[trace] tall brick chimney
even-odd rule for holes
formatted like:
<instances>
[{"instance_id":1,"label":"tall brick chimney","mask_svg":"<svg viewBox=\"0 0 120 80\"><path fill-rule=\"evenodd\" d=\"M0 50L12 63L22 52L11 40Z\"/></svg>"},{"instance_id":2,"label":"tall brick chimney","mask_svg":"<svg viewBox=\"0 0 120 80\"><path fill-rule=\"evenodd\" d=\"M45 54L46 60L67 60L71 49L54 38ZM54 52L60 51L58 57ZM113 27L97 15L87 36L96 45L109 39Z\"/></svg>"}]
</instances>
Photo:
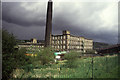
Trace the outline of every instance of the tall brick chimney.
<instances>
[{"instance_id":1,"label":"tall brick chimney","mask_svg":"<svg viewBox=\"0 0 120 80\"><path fill-rule=\"evenodd\" d=\"M45 47L47 47L51 45L51 41L52 27L52 7L53 3L52 0L49 0L48 3L47 9L46 22L46 26L45 39Z\"/></svg>"}]
</instances>

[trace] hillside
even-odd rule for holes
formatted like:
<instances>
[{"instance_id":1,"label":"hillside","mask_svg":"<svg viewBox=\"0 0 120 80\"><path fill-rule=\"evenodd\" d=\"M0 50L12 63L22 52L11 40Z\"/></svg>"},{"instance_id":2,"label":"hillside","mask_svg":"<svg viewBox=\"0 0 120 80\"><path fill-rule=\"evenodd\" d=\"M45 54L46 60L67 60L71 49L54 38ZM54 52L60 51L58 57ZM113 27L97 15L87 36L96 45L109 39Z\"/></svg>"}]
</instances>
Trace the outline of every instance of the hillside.
<instances>
[{"instance_id":1,"label":"hillside","mask_svg":"<svg viewBox=\"0 0 120 80\"><path fill-rule=\"evenodd\" d=\"M96 49L94 50L101 48L106 48L112 45L110 44L98 42L93 42L93 49Z\"/></svg>"}]
</instances>

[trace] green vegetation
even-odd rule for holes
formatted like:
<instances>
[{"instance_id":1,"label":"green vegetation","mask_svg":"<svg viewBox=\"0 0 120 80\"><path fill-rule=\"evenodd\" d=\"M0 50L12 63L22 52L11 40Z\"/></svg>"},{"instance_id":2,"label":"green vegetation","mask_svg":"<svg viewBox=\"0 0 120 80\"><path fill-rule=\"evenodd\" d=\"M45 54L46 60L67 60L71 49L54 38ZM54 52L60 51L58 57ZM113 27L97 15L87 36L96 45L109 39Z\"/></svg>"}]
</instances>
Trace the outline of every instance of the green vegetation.
<instances>
[{"instance_id":1,"label":"green vegetation","mask_svg":"<svg viewBox=\"0 0 120 80\"><path fill-rule=\"evenodd\" d=\"M69 68L73 68L77 67L77 63L76 62L79 56L79 53L77 52L72 51L70 52L66 54L65 53L64 59L67 60L65 65L63 65Z\"/></svg>"},{"instance_id":2,"label":"green vegetation","mask_svg":"<svg viewBox=\"0 0 120 80\"><path fill-rule=\"evenodd\" d=\"M30 58L24 55L26 51L25 49L15 50L14 46L17 44L16 41L15 37L11 34L9 33L5 30L3 30L2 33L2 67L3 65L2 70L2 78L4 79L8 79L12 78L12 73L14 70L15 69L23 67L31 63Z\"/></svg>"},{"instance_id":3,"label":"green vegetation","mask_svg":"<svg viewBox=\"0 0 120 80\"><path fill-rule=\"evenodd\" d=\"M23 48L16 50L15 51L14 45L15 47L17 43L15 37L11 34L4 30L2 32L2 45L3 61L2 59L3 65L3 70L2 74L3 79L17 78L93 78L117 78L118 76L118 71L117 71L120 66L118 66L118 56L114 55L108 55L100 57L82 57L81 54L83 53L73 51L68 53L69 54L65 54L64 59L66 59L62 61L58 61L58 63L55 63L54 60L54 50L51 48L37 48L33 46L30 47L32 48L27 49L23 49ZM28 56L24 55L28 52L33 52L31 53L38 55L36 56ZM87 53L94 53L94 51L87 51Z\"/></svg>"},{"instance_id":4,"label":"green vegetation","mask_svg":"<svg viewBox=\"0 0 120 80\"><path fill-rule=\"evenodd\" d=\"M118 70L117 72L119 66L118 65L118 57L115 55L111 55L113 56L96 57L93 57L93 65L92 62L92 57L84 58L79 58L75 59L77 64L77 67L71 67L73 68L70 68L64 64L69 64L65 62L67 62L67 60L61 61L60 60L58 64L44 65L39 65L39 67L38 68L34 68L33 71L34 72L29 72L29 74L24 72L25 71L20 72L20 71L16 73L14 72L18 78L22 76L21 75L24 74L24 77L23 75L22 78L48 78L46 77L53 78L92 78L92 75L93 75L93 78L117 78L118 76L118 72L117 74ZM92 74L92 70L93 70L93 74ZM19 74L19 75L16 74L20 73Z\"/></svg>"},{"instance_id":5,"label":"green vegetation","mask_svg":"<svg viewBox=\"0 0 120 80\"><path fill-rule=\"evenodd\" d=\"M86 53L84 54L95 54L95 50L86 50Z\"/></svg>"},{"instance_id":6,"label":"green vegetation","mask_svg":"<svg viewBox=\"0 0 120 80\"><path fill-rule=\"evenodd\" d=\"M98 42L93 42L93 49L103 48L107 48L108 47L112 45L110 44Z\"/></svg>"},{"instance_id":7,"label":"green vegetation","mask_svg":"<svg viewBox=\"0 0 120 80\"><path fill-rule=\"evenodd\" d=\"M52 48L45 48L41 49L38 49L41 51L37 52L37 56L33 59L35 59L35 61L40 61L41 65L45 65L51 63L55 62L54 61L54 50L53 52Z\"/></svg>"},{"instance_id":8,"label":"green vegetation","mask_svg":"<svg viewBox=\"0 0 120 80\"><path fill-rule=\"evenodd\" d=\"M10 74L13 70L14 66L11 66L14 64L11 62L15 61L13 59L13 55L12 55L14 52L14 47L16 44L15 39L13 35L8 33L7 31L3 30L2 33L2 63L4 64L1 64L5 67L3 67L2 76L4 78L8 78L6 79L10 78ZM9 65L9 66L8 67L8 65Z\"/></svg>"}]
</instances>

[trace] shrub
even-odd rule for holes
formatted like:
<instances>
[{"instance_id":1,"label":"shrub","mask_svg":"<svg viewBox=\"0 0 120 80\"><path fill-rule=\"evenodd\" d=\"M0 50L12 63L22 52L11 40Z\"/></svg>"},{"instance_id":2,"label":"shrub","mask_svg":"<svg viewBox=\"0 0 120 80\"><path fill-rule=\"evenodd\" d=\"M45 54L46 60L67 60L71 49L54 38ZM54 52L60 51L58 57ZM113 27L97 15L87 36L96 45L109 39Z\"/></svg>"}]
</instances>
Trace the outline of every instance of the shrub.
<instances>
[{"instance_id":1,"label":"shrub","mask_svg":"<svg viewBox=\"0 0 120 80\"><path fill-rule=\"evenodd\" d=\"M16 63L16 67L19 68L23 67L24 66L28 65L32 63L30 56L26 56L25 53L26 53L26 49L24 48L19 49L21 50L16 51L16 52L13 57L14 57L14 59Z\"/></svg>"},{"instance_id":2,"label":"shrub","mask_svg":"<svg viewBox=\"0 0 120 80\"><path fill-rule=\"evenodd\" d=\"M41 52L38 52L36 58L34 59L39 60L40 60L41 64L44 65L51 63L49 62L54 62L54 54L52 48L48 47L46 48L44 48L39 51Z\"/></svg>"},{"instance_id":3,"label":"shrub","mask_svg":"<svg viewBox=\"0 0 120 80\"><path fill-rule=\"evenodd\" d=\"M6 31L7 30L2 30L2 66L4 66L2 69L2 78L5 79L9 79L10 78L10 74L12 73L14 66L14 62L15 62L13 57L14 51L15 53L14 46L16 45L16 41L14 36Z\"/></svg>"},{"instance_id":4,"label":"shrub","mask_svg":"<svg viewBox=\"0 0 120 80\"><path fill-rule=\"evenodd\" d=\"M95 50L86 50L86 52L84 53L89 54L95 54Z\"/></svg>"},{"instance_id":5,"label":"shrub","mask_svg":"<svg viewBox=\"0 0 120 80\"><path fill-rule=\"evenodd\" d=\"M7 30L3 30L2 33L2 67L3 65L2 72L2 78L4 79L8 79L12 78L12 75L11 75L14 69L19 68L30 63L31 61L29 60L31 59L26 56L25 55L26 50L25 49L21 49L17 51L18 50L15 50L14 46L16 46L17 42L16 44L16 40L14 36L6 31Z\"/></svg>"},{"instance_id":6,"label":"shrub","mask_svg":"<svg viewBox=\"0 0 120 80\"><path fill-rule=\"evenodd\" d=\"M70 68L74 68L77 67L77 60L80 54L80 53L72 51L73 52L70 52L66 54L65 53L64 59L68 60L67 61L65 65L63 65Z\"/></svg>"}]
</instances>

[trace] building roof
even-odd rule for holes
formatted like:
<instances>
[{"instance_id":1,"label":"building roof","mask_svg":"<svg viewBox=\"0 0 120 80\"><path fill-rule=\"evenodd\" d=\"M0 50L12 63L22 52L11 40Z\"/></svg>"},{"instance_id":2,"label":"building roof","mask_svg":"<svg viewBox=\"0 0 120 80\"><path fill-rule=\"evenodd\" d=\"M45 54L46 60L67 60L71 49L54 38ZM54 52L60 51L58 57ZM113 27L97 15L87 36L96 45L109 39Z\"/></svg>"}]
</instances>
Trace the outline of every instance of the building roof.
<instances>
[{"instance_id":1,"label":"building roof","mask_svg":"<svg viewBox=\"0 0 120 80\"><path fill-rule=\"evenodd\" d=\"M44 43L20 43L17 45L44 45Z\"/></svg>"},{"instance_id":2,"label":"building roof","mask_svg":"<svg viewBox=\"0 0 120 80\"><path fill-rule=\"evenodd\" d=\"M92 39L86 38L82 36L77 36L70 34L66 34L74 37L81 37L88 40L94 40ZM63 34L59 35L50 35L53 36L63 36ZM71 32L69 30L62 30L64 31L68 31Z\"/></svg>"},{"instance_id":3,"label":"building roof","mask_svg":"<svg viewBox=\"0 0 120 80\"><path fill-rule=\"evenodd\" d=\"M59 35L55 34L56 35L50 35L53 36L63 36L63 34ZM66 34L69 35L71 34ZM64 35L66 35L65 33Z\"/></svg>"}]
</instances>

